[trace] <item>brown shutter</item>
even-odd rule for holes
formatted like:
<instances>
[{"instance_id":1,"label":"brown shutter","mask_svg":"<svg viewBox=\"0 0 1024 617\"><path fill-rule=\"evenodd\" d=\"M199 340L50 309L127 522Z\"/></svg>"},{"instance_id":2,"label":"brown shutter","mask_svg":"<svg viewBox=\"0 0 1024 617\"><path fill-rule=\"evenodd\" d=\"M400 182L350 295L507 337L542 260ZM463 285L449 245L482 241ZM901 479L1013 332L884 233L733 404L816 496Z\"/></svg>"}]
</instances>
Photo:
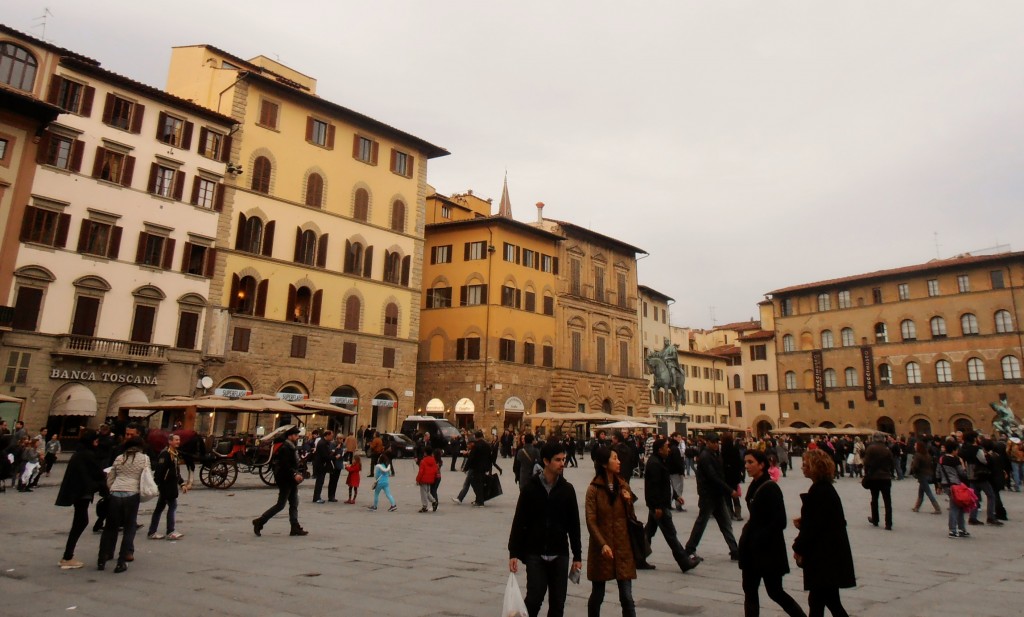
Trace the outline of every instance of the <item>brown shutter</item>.
<instances>
[{"instance_id":1,"label":"brown shutter","mask_svg":"<svg viewBox=\"0 0 1024 617\"><path fill-rule=\"evenodd\" d=\"M301 250L302 232L301 228L297 227L296 232L296 236L293 261L297 263L300 261L301 254Z\"/></svg>"},{"instance_id":2,"label":"brown shutter","mask_svg":"<svg viewBox=\"0 0 1024 617\"><path fill-rule=\"evenodd\" d=\"M97 147L95 156L94 160L94 164L92 174L93 178L100 178L102 173L103 158L104 159L106 150L101 147Z\"/></svg>"},{"instance_id":3,"label":"brown shutter","mask_svg":"<svg viewBox=\"0 0 1024 617\"><path fill-rule=\"evenodd\" d=\"M470 243L465 243L464 246L464 261L469 261L470 257Z\"/></svg>"},{"instance_id":4,"label":"brown shutter","mask_svg":"<svg viewBox=\"0 0 1024 617\"><path fill-rule=\"evenodd\" d=\"M48 131L44 131L40 137L40 139L37 145L36 160L37 164L45 164L49 163L49 148L52 134Z\"/></svg>"},{"instance_id":5,"label":"brown shutter","mask_svg":"<svg viewBox=\"0 0 1024 617\"><path fill-rule=\"evenodd\" d=\"M199 146L198 150L200 154L206 155L205 151L203 151L206 145L207 140L209 131L206 127L200 127L199 136ZM216 158L216 153L214 153L215 156L209 158Z\"/></svg>"},{"instance_id":6,"label":"brown shutter","mask_svg":"<svg viewBox=\"0 0 1024 617\"><path fill-rule=\"evenodd\" d=\"M186 241L184 244L180 271L184 273L187 272L189 264L190 259L190 255L192 247L192 243Z\"/></svg>"},{"instance_id":7,"label":"brown shutter","mask_svg":"<svg viewBox=\"0 0 1024 617\"><path fill-rule=\"evenodd\" d=\"M102 122L106 124L111 124L114 103L117 98L111 93L107 93L105 99L104 108L102 118Z\"/></svg>"},{"instance_id":8,"label":"brown shutter","mask_svg":"<svg viewBox=\"0 0 1024 617\"><path fill-rule=\"evenodd\" d=\"M375 141L372 141L371 152L371 164L377 165L378 159L379 144Z\"/></svg>"},{"instance_id":9,"label":"brown shutter","mask_svg":"<svg viewBox=\"0 0 1024 617\"><path fill-rule=\"evenodd\" d=\"M166 270L170 270L172 266L174 250L176 241L171 238L165 238L163 256L161 267Z\"/></svg>"},{"instance_id":10,"label":"brown shutter","mask_svg":"<svg viewBox=\"0 0 1024 617\"><path fill-rule=\"evenodd\" d=\"M146 243L148 235L146 232L140 232L135 260L135 263L142 263L144 256Z\"/></svg>"},{"instance_id":11,"label":"brown shutter","mask_svg":"<svg viewBox=\"0 0 1024 617\"><path fill-rule=\"evenodd\" d=\"M50 81L46 101L51 104L56 105L58 104L58 99L61 85L65 80L61 77L57 75L53 75Z\"/></svg>"},{"instance_id":12,"label":"brown shutter","mask_svg":"<svg viewBox=\"0 0 1024 617\"><path fill-rule=\"evenodd\" d=\"M222 139L220 156L219 161L227 163L230 159L232 142L232 138L229 134Z\"/></svg>"},{"instance_id":13,"label":"brown shutter","mask_svg":"<svg viewBox=\"0 0 1024 617\"><path fill-rule=\"evenodd\" d=\"M182 142L179 147L184 150L188 150L190 149L193 132L194 128L194 124L191 122L185 121L184 126L182 138Z\"/></svg>"},{"instance_id":14,"label":"brown shutter","mask_svg":"<svg viewBox=\"0 0 1024 617\"><path fill-rule=\"evenodd\" d=\"M401 284L408 287L409 285L410 270L411 264L411 256L407 256L402 259L401 280Z\"/></svg>"},{"instance_id":15,"label":"brown shutter","mask_svg":"<svg viewBox=\"0 0 1024 617\"><path fill-rule=\"evenodd\" d=\"M432 265L436 264L437 253L438 247L431 247L430 258L430 264Z\"/></svg>"},{"instance_id":16,"label":"brown shutter","mask_svg":"<svg viewBox=\"0 0 1024 617\"><path fill-rule=\"evenodd\" d=\"M521 264L521 247L517 245L516 247L515 245L515 261L516 265Z\"/></svg>"},{"instance_id":17,"label":"brown shutter","mask_svg":"<svg viewBox=\"0 0 1024 617\"><path fill-rule=\"evenodd\" d=\"M118 259L123 228L119 226L112 226L111 235L109 242L107 257L111 259Z\"/></svg>"},{"instance_id":18,"label":"brown shutter","mask_svg":"<svg viewBox=\"0 0 1024 617\"><path fill-rule=\"evenodd\" d=\"M326 142L326 148L333 150L334 148L335 137L336 129L335 125L329 123L328 128Z\"/></svg>"},{"instance_id":19,"label":"brown shutter","mask_svg":"<svg viewBox=\"0 0 1024 617\"><path fill-rule=\"evenodd\" d=\"M364 250L363 265L363 278L370 278L372 273L373 251L373 246L369 246Z\"/></svg>"},{"instance_id":20,"label":"brown shutter","mask_svg":"<svg viewBox=\"0 0 1024 617\"><path fill-rule=\"evenodd\" d=\"M155 307L142 305L135 306L133 325L132 323L131 341L141 343L150 343L152 340L154 316L155 316Z\"/></svg>"},{"instance_id":21,"label":"brown shutter","mask_svg":"<svg viewBox=\"0 0 1024 617\"><path fill-rule=\"evenodd\" d=\"M294 317L294 313L297 290L294 285L289 284L288 289L287 301L285 317L285 321L292 321Z\"/></svg>"},{"instance_id":22,"label":"brown shutter","mask_svg":"<svg viewBox=\"0 0 1024 617\"><path fill-rule=\"evenodd\" d=\"M215 186L214 205L214 211L219 212L223 211L224 199L224 185L219 183Z\"/></svg>"},{"instance_id":23,"label":"brown shutter","mask_svg":"<svg viewBox=\"0 0 1024 617\"><path fill-rule=\"evenodd\" d=\"M328 244L329 234L325 233L320 238L318 242L317 266L325 269L328 253Z\"/></svg>"},{"instance_id":24,"label":"brown shutter","mask_svg":"<svg viewBox=\"0 0 1024 617\"><path fill-rule=\"evenodd\" d=\"M235 273L233 273L231 279L230 293L227 304L230 309L236 307L237 297L240 286L240 277Z\"/></svg>"},{"instance_id":25,"label":"brown shutter","mask_svg":"<svg viewBox=\"0 0 1024 617\"><path fill-rule=\"evenodd\" d=\"M77 245L77 252L82 253L84 252L87 246L88 237L91 225L91 221L87 219L83 219L81 224L79 237Z\"/></svg>"},{"instance_id":26,"label":"brown shutter","mask_svg":"<svg viewBox=\"0 0 1024 617\"><path fill-rule=\"evenodd\" d=\"M310 323L313 325L319 325L320 323L321 310L323 294L323 290L318 290L313 294L311 306L310 319Z\"/></svg>"},{"instance_id":27,"label":"brown shutter","mask_svg":"<svg viewBox=\"0 0 1024 617\"><path fill-rule=\"evenodd\" d=\"M396 165L397 153L392 147L391 151L390 162L390 171L395 172L396 170Z\"/></svg>"},{"instance_id":28,"label":"brown shutter","mask_svg":"<svg viewBox=\"0 0 1024 617\"><path fill-rule=\"evenodd\" d=\"M414 177L415 161L415 157L411 155L407 155L407 177L411 178Z\"/></svg>"},{"instance_id":29,"label":"brown shutter","mask_svg":"<svg viewBox=\"0 0 1024 617\"><path fill-rule=\"evenodd\" d=\"M179 316L179 323L178 334L175 347L183 349L194 349L195 346L199 315L196 313L188 311L182 311Z\"/></svg>"},{"instance_id":30,"label":"brown shutter","mask_svg":"<svg viewBox=\"0 0 1024 617\"><path fill-rule=\"evenodd\" d=\"M190 202L193 206L198 204L199 191L200 183L200 177L198 176L194 176L191 194Z\"/></svg>"},{"instance_id":31,"label":"brown shutter","mask_svg":"<svg viewBox=\"0 0 1024 617\"><path fill-rule=\"evenodd\" d=\"M161 111L158 116L158 120L156 132L156 139L163 143L169 143L168 136L163 133L166 122L168 116L165 112Z\"/></svg>"},{"instance_id":32,"label":"brown shutter","mask_svg":"<svg viewBox=\"0 0 1024 617\"><path fill-rule=\"evenodd\" d=\"M265 317L266 302L268 293L269 279L264 279L257 285L257 293L255 309L255 315L261 317Z\"/></svg>"},{"instance_id":33,"label":"brown shutter","mask_svg":"<svg viewBox=\"0 0 1024 617\"><path fill-rule=\"evenodd\" d=\"M262 256L272 257L276 222L274 221L269 221L266 225L264 229L262 245Z\"/></svg>"},{"instance_id":34,"label":"brown shutter","mask_svg":"<svg viewBox=\"0 0 1024 617\"><path fill-rule=\"evenodd\" d=\"M136 102L133 106L130 132L137 134L141 133L141 127L145 110L145 106Z\"/></svg>"},{"instance_id":35,"label":"brown shutter","mask_svg":"<svg viewBox=\"0 0 1024 617\"><path fill-rule=\"evenodd\" d=\"M481 285L482 291L481 290L482 302L484 305L489 304L488 288L488 284Z\"/></svg>"},{"instance_id":36,"label":"brown shutter","mask_svg":"<svg viewBox=\"0 0 1024 617\"><path fill-rule=\"evenodd\" d=\"M206 262L204 265L204 276L208 277L212 277L214 274L216 264L217 248L208 248L206 252Z\"/></svg>"},{"instance_id":37,"label":"brown shutter","mask_svg":"<svg viewBox=\"0 0 1024 617\"><path fill-rule=\"evenodd\" d=\"M305 138L307 142L312 141L314 120L311 116L307 116L306 129Z\"/></svg>"},{"instance_id":38,"label":"brown shutter","mask_svg":"<svg viewBox=\"0 0 1024 617\"><path fill-rule=\"evenodd\" d=\"M24 242L29 239L33 221L37 210L34 206L26 206L25 212L23 217L19 240Z\"/></svg>"},{"instance_id":39,"label":"brown shutter","mask_svg":"<svg viewBox=\"0 0 1024 617\"><path fill-rule=\"evenodd\" d=\"M517 309L521 308L521 290L516 288L515 293L515 308Z\"/></svg>"},{"instance_id":40,"label":"brown shutter","mask_svg":"<svg viewBox=\"0 0 1024 617\"><path fill-rule=\"evenodd\" d=\"M156 187L156 183L157 173L159 168L159 164L155 163L151 163L151 169L148 181L147 188L147 192L151 193L155 193Z\"/></svg>"},{"instance_id":41,"label":"brown shutter","mask_svg":"<svg viewBox=\"0 0 1024 617\"><path fill-rule=\"evenodd\" d=\"M343 258L343 271L347 273L352 273L353 267L351 251L351 241L346 239L345 244L345 252Z\"/></svg>"},{"instance_id":42,"label":"brown shutter","mask_svg":"<svg viewBox=\"0 0 1024 617\"><path fill-rule=\"evenodd\" d=\"M247 219L245 215L239 212L238 224L236 232L235 249L238 250L243 250L244 235Z\"/></svg>"},{"instance_id":43,"label":"brown shutter","mask_svg":"<svg viewBox=\"0 0 1024 617\"><path fill-rule=\"evenodd\" d=\"M63 248L66 246L70 223L70 214L62 213L59 214L56 232L55 242L54 246L58 248Z\"/></svg>"},{"instance_id":44,"label":"brown shutter","mask_svg":"<svg viewBox=\"0 0 1024 617\"><path fill-rule=\"evenodd\" d=\"M185 178L185 173L181 170L175 170L175 176L173 194L173 198L176 200L181 201L183 194L183 190Z\"/></svg>"},{"instance_id":45,"label":"brown shutter","mask_svg":"<svg viewBox=\"0 0 1024 617\"><path fill-rule=\"evenodd\" d=\"M72 144L72 149L71 158L68 170L76 173L80 172L84 150L84 142L76 139Z\"/></svg>"},{"instance_id":46,"label":"brown shutter","mask_svg":"<svg viewBox=\"0 0 1024 617\"><path fill-rule=\"evenodd\" d=\"M135 157L129 156L125 156L124 168L121 180L121 185L127 187L131 187L135 163Z\"/></svg>"},{"instance_id":47,"label":"brown shutter","mask_svg":"<svg viewBox=\"0 0 1024 617\"><path fill-rule=\"evenodd\" d=\"M80 110L80 115L84 117L89 117L91 114L95 93L95 88L86 85L84 88Z\"/></svg>"},{"instance_id":48,"label":"brown shutter","mask_svg":"<svg viewBox=\"0 0 1024 617\"><path fill-rule=\"evenodd\" d=\"M553 262L553 274L557 275L559 272L559 259L558 257L554 257L552 258Z\"/></svg>"},{"instance_id":49,"label":"brown shutter","mask_svg":"<svg viewBox=\"0 0 1024 617\"><path fill-rule=\"evenodd\" d=\"M467 302L467 286L464 285L460 287L460 306L466 306Z\"/></svg>"},{"instance_id":50,"label":"brown shutter","mask_svg":"<svg viewBox=\"0 0 1024 617\"><path fill-rule=\"evenodd\" d=\"M358 158L359 152L359 148L360 136L356 133L353 137L352 154L353 158Z\"/></svg>"}]
</instances>

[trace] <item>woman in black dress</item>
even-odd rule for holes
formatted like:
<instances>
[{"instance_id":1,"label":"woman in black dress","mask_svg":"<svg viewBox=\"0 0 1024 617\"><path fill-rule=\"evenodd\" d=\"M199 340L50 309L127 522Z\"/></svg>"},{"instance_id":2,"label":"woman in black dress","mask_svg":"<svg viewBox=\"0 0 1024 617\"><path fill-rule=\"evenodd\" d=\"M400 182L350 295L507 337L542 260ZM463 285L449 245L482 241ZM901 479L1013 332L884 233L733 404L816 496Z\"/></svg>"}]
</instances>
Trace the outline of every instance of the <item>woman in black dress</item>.
<instances>
[{"instance_id":1,"label":"woman in black dress","mask_svg":"<svg viewBox=\"0 0 1024 617\"><path fill-rule=\"evenodd\" d=\"M830 454L820 449L807 451L803 457L803 474L812 480L812 485L807 493L801 495L802 505L800 518L794 520L794 524L800 531L793 545L795 563L804 570L804 589L808 591L809 617L823 617L826 606L834 617L848 617L840 599L839 589L855 587L856 583L852 554L842 502L834 487L835 465Z\"/></svg>"},{"instance_id":2,"label":"woman in black dress","mask_svg":"<svg viewBox=\"0 0 1024 617\"><path fill-rule=\"evenodd\" d=\"M759 613L759 590L762 579L769 597L778 604L791 617L807 617L801 607L782 587L782 577L790 571L783 531L788 523L782 491L777 484L770 479L768 472L768 460L763 451L748 450L744 458L745 470L752 481L747 490L746 499L749 517L738 542L739 566L742 572L742 584L745 598L744 603L744 617L756 617Z\"/></svg>"}]
</instances>

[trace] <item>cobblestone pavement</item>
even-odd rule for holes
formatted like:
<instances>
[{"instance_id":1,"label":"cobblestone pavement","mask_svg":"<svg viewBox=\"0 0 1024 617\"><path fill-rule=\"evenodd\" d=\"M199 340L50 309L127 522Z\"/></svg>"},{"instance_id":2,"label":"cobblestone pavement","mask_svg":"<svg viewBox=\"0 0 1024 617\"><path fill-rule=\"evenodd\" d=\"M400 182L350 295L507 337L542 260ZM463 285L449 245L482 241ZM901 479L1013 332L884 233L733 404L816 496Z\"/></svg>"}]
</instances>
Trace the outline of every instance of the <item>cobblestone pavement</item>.
<instances>
[{"instance_id":1,"label":"cobblestone pavement","mask_svg":"<svg viewBox=\"0 0 1024 617\"><path fill-rule=\"evenodd\" d=\"M254 476L242 476L230 491L198 489L180 499L177 524L185 539L173 542L148 540L141 531L136 540L136 559L123 574L95 570L98 536L86 531L75 556L87 564L82 570L62 570L57 567L73 512L53 505L64 466L59 464L35 492L0 494L0 523L5 531L0 561L0 616L228 615L243 616L347 614L385 616L498 616L508 573L506 543L518 489L508 474L502 479L506 493L483 508L452 504L450 497L460 489L464 475L444 470L439 511L420 515L412 461L399 461L392 487L400 508L393 513L365 509L372 496L366 477L357 504L311 504L312 486L308 481L300 487L300 521L312 533L306 537L289 537L286 512L272 520L257 539L249 521L271 505L277 496ZM859 586L841 594L852 616L968 615L1011 615L1024 582L1024 493L1003 493L1010 520L1004 527L972 526L973 539L948 540L945 516L910 512L918 484L912 479L894 483L895 531L887 532L866 523L868 495L854 479L837 480L849 522ZM655 571L643 571L633 587L639 615L743 615L740 576L713 521L700 544L705 563L685 576L677 570L660 535L653 542ZM781 480L790 519L798 514L799 496L809 481L792 473ZM691 477L684 487L691 511L674 516L684 543L695 514L695 487ZM584 615L589 584L570 585L566 615ZM581 499L593 469L583 464L566 472ZM806 607L800 571L794 568L784 586ZM762 615L782 615L762 591ZM614 591L606 597L605 615L619 614ZM143 505L140 521L148 522L153 502ZM498 461L509 472L511 460Z\"/></svg>"}]
</instances>

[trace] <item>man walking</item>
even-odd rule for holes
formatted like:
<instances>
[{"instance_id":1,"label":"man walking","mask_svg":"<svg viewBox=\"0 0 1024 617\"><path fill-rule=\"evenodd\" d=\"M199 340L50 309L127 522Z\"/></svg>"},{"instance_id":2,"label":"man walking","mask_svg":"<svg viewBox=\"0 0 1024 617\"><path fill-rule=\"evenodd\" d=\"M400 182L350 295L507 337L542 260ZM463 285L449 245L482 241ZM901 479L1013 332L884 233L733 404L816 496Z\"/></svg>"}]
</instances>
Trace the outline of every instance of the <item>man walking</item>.
<instances>
[{"instance_id":1,"label":"man walking","mask_svg":"<svg viewBox=\"0 0 1024 617\"><path fill-rule=\"evenodd\" d=\"M565 446L555 440L548 440L542 448L540 454L543 464L543 472L530 478L519 496L508 543L509 553L509 568L512 573L518 572L518 561L522 561L527 570L527 590L525 601L529 617L538 617L546 593L548 600L548 617L561 617L564 613L570 562L570 547L572 552L572 570L577 572L582 569L581 536L578 502L574 488L563 476L566 456Z\"/></svg>"},{"instance_id":2,"label":"man walking","mask_svg":"<svg viewBox=\"0 0 1024 617\"><path fill-rule=\"evenodd\" d=\"M725 540L732 560L738 560L738 548L732 529L731 518L727 512L727 499L739 496L739 491L727 483L724 477L723 464L719 451L720 445L718 433L710 432L705 435L705 446L698 457L695 475L697 484L698 500L698 514L686 545L686 551L691 555L695 553L710 518L714 517Z\"/></svg>"},{"instance_id":3,"label":"man walking","mask_svg":"<svg viewBox=\"0 0 1024 617\"><path fill-rule=\"evenodd\" d=\"M700 559L687 553L679 542L672 518L672 492L668 469L666 463L671 447L665 439L659 438L652 443L652 454L648 459L645 469L644 483L646 504L648 508L648 519L645 530L648 540L652 539L657 530L661 530L677 564L684 573L700 564ZM653 565L645 564L638 558L637 569L654 569Z\"/></svg>"},{"instance_id":4,"label":"man walking","mask_svg":"<svg viewBox=\"0 0 1024 617\"><path fill-rule=\"evenodd\" d=\"M274 456L275 467L274 473L279 492L277 503L257 518L252 520L253 529L256 536L261 536L261 530L271 518L284 509L285 503L289 505L289 520L291 527L290 536L305 536L309 533L301 527L298 520L298 486L303 479L299 469L299 460L297 444L300 433L299 427L292 427L285 432L285 438L278 449Z\"/></svg>"},{"instance_id":5,"label":"man walking","mask_svg":"<svg viewBox=\"0 0 1024 617\"><path fill-rule=\"evenodd\" d=\"M870 490L871 500L871 515L867 521L877 527L879 523L878 497L880 493L883 499L885 510L885 530L891 530L893 522L892 517L891 490L895 461L889 449L885 444L886 438L885 434L881 432L875 432L872 437L872 443L865 448L863 459L864 469L864 487Z\"/></svg>"},{"instance_id":6,"label":"man walking","mask_svg":"<svg viewBox=\"0 0 1024 617\"><path fill-rule=\"evenodd\" d=\"M535 474L535 469L540 466L540 455L538 450L534 444L534 437L531 433L527 433L523 438L524 446L518 450L515 456L518 462L519 470L517 481L521 492L525 489L529 481Z\"/></svg>"},{"instance_id":7,"label":"man walking","mask_svg":"<svg viewBox=\"0 0 1024 617\"><path fill-rule=\"evenodd\" d=\"M484 476L489 473L493 462L491 447L483 438L483 432L479 430L475 432L475 440L466 456L465 466L466 470L466 479L463 487L457 497L453 497L453 502L461 504L467 495L469 488L473 488L475 499L472 505L478 507L484 507Z\"/></svg>"},{"instance_id":8,"label":"man walking","mask_svg":"<svg viewBox=\"0 0 1024 617\"><path fill-rule=\"evenodd\" d=\"M328 473L333 471L332 466L333 454L332 450L333 432L327 429L321 437L314 437L311 457L312 461L313 473L315 479L313 499L313 503L322 504L327 503L322 498L322 491L325 479Z\"/></svg>"}]
</instances>

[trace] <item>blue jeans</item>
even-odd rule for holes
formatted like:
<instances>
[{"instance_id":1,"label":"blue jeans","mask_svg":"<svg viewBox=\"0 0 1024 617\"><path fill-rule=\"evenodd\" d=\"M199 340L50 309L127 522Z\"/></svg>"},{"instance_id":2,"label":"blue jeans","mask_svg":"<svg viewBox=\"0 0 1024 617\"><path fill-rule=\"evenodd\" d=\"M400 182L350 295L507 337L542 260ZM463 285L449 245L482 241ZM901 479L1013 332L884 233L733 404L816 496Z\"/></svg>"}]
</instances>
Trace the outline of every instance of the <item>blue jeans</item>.
<instances>
[{"instance_id":1,"label":"blue jeans","mask_svg":"<svg viewBox=\"0 0 1024 617\"><path fill-rule=\"evenodd\" d=\"M931 485L932 479L921 476L919 475L918 480L919 485L918 490L918 496L915 508L919 508L922 504L925 497L929 499L934 508L938 509L939 507L937 500L933 492Z\"/></svg>"},{"instance_id":2,"label":"blue jeans","mask_svg":"<svg viewBox=\"0 0 1024 617\"><path fill-rule=\"evenodd\" d=\"M1024 478L1024 461L1012 461L1012 473L1014 481L1014 490L1020 493L1022 480Z\"/></svg>"},{"instance_id":3,"label":"blue jeans","mask_svg":"<svg viewBox=\"0 0 1024 617\"><path fill-rule=\"evenodd\" d=\"M524 601L530 617L538 617L546 593L548 600L548 617L562 617L564 613L564 607L567 591L570 562L569 554L560 556L551 561L546 561L538 555L528 555L523 558L523 563L527 571L527 589L526 596Z\"/></svg>"},{"instance_id":4,"label":"blue jeans","mask_svg":"<svg viewBox=\"0 0 1024 617\"><path fill-rule=\"evenodd\" d=\"M167 508L167 528L166 533L169 534L175 532L175 516L177 505L177 498L166 500L163 495L160 495L151 518L148 535L152 535L157 533L161 515L165 507Z\"/></svg>"},{"instance_id":5,"label":"blue jeans","mask_svg":"<svg viewBox=\"0 0 1024 617\"><path fill-rule=\"evenodd\" d=\"M981 482L976 480L972 483L971 487L979 498L978 509L971 512L969 520L977 522L983 499L987 500L986 506L987 520L993 520L996 516L995 512L996 504L995 493L990 482L986 480Z\"/></svg>"},{"instance_id":6,"label":"blue jeans","mask_svg":"<svg viewBox=\"0 0 1024 617\"><path fill-rule=\"evenodd\" d=\"M951 487L946 487L949 498L948 513L948 527L950 532L956 532L959 530L966 530L965 517L963 510L954 502L952 495Z\"/></svg>"}]
</instances>

